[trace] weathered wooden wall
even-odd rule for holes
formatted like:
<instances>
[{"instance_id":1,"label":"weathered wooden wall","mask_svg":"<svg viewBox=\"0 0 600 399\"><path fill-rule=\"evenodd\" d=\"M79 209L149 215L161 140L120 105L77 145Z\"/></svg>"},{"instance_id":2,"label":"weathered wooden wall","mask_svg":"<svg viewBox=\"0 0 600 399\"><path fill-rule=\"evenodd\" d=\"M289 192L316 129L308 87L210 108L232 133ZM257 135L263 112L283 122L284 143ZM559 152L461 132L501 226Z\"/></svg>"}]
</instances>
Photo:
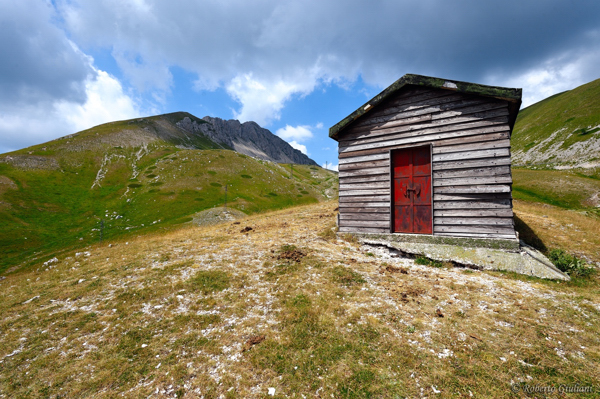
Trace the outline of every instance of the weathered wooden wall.
<instances>
[{"instance_id":1,"label":"weathered wooden wall","mask_svg":"<svg viewBox=\"0 0 600 399\"><path fill-rule=\"evenodd\" d=\"M363 232L390 233L390 178L389 149L432 143L434 235L497 238L515 238L512 215L510 156L510 132L507 101L458 93L448 90L408 87L345 129L339 136L340 232Z\"/></svg>"}]
</instances>

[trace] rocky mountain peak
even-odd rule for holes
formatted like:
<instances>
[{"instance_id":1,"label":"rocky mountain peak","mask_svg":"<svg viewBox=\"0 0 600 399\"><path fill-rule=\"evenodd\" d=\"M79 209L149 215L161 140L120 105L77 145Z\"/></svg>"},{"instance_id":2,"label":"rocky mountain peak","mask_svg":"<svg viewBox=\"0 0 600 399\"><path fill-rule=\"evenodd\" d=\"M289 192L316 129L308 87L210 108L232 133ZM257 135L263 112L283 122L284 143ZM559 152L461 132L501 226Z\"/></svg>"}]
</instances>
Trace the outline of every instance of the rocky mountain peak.
<instances>
[{"instance_id":1,"label":"rocky mountain peak","mask_svg":"<svg viewBox=\"0 0 600 399\"><path fill-rule=\"evenodd\" d=\"M177 123L177 126L191 133L201 133L213 141L231 148L238 152L260 159L281 163L290 163L312 165L318 164L300 151L293 148L285 141L268 130L261 127L255 122L241 122L237 120L225 120L218 118L206 116L200 120L194 120L187 116Z\"/></svg>"}]
</instances>

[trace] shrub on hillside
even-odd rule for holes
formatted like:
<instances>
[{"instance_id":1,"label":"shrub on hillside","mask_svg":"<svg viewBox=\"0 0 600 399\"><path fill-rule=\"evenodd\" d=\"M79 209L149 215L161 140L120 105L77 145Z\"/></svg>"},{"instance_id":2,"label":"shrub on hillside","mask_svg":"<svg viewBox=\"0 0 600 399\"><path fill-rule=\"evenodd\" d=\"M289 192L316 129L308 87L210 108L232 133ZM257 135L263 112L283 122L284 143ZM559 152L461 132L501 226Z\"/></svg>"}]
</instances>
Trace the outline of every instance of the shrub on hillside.
<instances>
[{"instance_id":1,"label":"shrub on hillside","mask_svg":"<svg viewBox=\"0 0 600 399\"><path fill-rule=\"evenodd\" d=\"M597 271L592 267L588 266L585 261L569 254L561 249L553 249L548 253L548 257L554 264L557 268L572 277L586 277L595 273Z\"/></svg>"},{"instance_id":2,"label":"shrub on hillside","mask_svg":"<svg viewBox=\"0 0 600 399\"><path fill-rule=\"evenodd\" d=\"M430 266L438 268L442 268L444 266L443 263L423 256L418 256L415 260L415 264Z\"/></svg>"}]
</instances>

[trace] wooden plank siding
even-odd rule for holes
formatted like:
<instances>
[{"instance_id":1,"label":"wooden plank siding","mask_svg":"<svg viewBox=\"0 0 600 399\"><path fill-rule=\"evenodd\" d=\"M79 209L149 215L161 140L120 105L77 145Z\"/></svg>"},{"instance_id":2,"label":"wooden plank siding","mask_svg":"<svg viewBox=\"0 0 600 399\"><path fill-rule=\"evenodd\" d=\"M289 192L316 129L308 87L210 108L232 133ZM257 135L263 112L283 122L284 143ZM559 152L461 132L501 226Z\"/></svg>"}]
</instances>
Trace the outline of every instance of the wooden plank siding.
<instances>
[{"instance_id":1,"label":"wooden plank siding","mask_svg":"<svg viewBox=\"0 0 600 399\"><path fill-rule=\"evenodd\" d=\"M480 120L467 124L461 124L431 128L426 128L422 125L408 127L406 132L399 132L397 128L392 131L374 135L369 132L365 133L366 138L358 139L355 141L340 140L338 152L343 153L379 148L383 146L389 147L407 144L415 144L434 141L435 140L445 139L490 133L495 133L501 131L508 131L505 125L508 119L506 116L489 120Z\"/></svg>"},{"instance_id":2,"label":"wooden plank siding","mask_svg":"<svg viewBox=\"0 0 600 399\"><path fill-rule=\"evenodd\" d=\"M389 152L394 149L432 144L433 235L491 238L515 238L511 195L512 177L510 167L510 129L507 101L430 88L410 87L389 99L343 131L339 138L339 232L389 233L391 229L391 190Z\"/></svg>"}]
</instances>

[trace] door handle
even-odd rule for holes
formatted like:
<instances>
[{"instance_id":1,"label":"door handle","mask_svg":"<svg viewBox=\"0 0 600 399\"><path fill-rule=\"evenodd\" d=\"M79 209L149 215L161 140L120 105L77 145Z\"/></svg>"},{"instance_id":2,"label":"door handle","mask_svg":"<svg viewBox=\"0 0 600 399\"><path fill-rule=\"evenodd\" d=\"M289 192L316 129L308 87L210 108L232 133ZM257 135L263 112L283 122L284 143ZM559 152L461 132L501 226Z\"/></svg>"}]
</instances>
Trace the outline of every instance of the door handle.
<instances>
[{"instance_id":1,"label":"door handle","mask_svg":"<svg viewBox=\"0 0 600 399\"><path fill-rule=\"evenodd\" d=\"M415 195L415 196L419 196L420 192L421 192L421 188L420 184L415 184L412 182L410 182L407 186L404 194L405 198L408 198L409 196L409 191L413 191Z\"/></svg>"}]
</instances>

